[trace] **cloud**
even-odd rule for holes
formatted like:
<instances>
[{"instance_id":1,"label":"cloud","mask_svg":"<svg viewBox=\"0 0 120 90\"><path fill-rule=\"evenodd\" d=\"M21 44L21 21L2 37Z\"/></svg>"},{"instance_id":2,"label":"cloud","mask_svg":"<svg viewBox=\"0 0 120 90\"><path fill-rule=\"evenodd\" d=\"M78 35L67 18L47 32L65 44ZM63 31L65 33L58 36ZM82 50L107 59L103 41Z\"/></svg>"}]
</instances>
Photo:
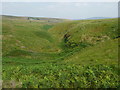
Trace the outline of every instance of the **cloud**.
<instances>
[{"instance_id":1,"label":"cloud","mask_svg":"<svg viewBox=\"0 0 120 90\"><path fill-rule=\"evenodd\" d=\"M90 3L84 2L79 2L75 3L75 6L78 7L82 6L86 6Z\"/></svg>"},{"instance_id":2,"label":"cloud","mask_svg":"<svg viewBox=\"0 0 120 90\"><path fill-rule=\"evenodd\" d=\"M119 2L119 0L0 0L3 2Z\"/></svg>"},{"instance_id":3,"label":"cloud","mask_svg":"<svg viewBox=\"0 0 120 90\"><path fill-rule=\"evenodd\" d=\"M76 5L77 7L81 5L80 3L75 3L75 7Z\"/></svg>"},{"instance_id":4,"label":"cloud","mask_svg":"<svg viewBox=\"0 0 120 90\"><path fill-rule=\"evenodd\" d=\"M102 16L109 17L113 17L119 14L117 14L117 8L119 8L115 5L118 3L104 3L106 2L99 3L93 2L95 3L87 2L68 2L70 3L66 2L49 2L45 3L47 2L27 3L23 3L25 2L20 3L16 2L18 3L4 3L3 8L3 14L17 15L34 16L38 16L53 17L70 18L76 19L80 18L93 17L98 17Z\"/></svg>"}]
</instances>

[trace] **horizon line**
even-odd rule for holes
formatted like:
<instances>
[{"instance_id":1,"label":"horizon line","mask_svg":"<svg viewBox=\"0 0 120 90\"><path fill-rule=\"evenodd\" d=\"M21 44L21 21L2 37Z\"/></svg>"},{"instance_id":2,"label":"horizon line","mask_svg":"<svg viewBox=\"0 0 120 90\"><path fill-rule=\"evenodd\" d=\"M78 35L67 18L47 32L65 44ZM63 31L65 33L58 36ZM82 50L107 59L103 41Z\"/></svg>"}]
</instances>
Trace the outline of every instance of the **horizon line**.
<instances>
[{"instance_id":1,"label":"horizon line","mask_svg":"<svg viewBox=\"0 0 120 90\"><path fill-rule=\"evenodd\" d=\"M117 17L105 17L101 16L97 17L93 17L81 18L76 18L78 19L72 18L73 19L69 18L65 18L55 17L50 17L38 16L29 16L19 15L15 15L5 14L0 15L3 16L8 16L21 17L33 17L46 18L54 18L63 19L76 20L86 19L99 18L119 18Z\"/></svg>"}]
</instances>

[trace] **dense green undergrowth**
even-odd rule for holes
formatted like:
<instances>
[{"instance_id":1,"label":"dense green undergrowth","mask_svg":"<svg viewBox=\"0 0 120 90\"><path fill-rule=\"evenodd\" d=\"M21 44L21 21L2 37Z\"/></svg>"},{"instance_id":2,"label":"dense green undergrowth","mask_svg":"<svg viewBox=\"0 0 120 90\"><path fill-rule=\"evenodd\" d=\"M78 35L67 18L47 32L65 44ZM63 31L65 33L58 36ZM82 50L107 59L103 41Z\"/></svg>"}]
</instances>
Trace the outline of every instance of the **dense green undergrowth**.
<instances>
[{"instance_id":1,"label":"dense green undergrowth","mask_svg":"<svg viewBox=\"0 0 120 90\"><path fill-rule=\"evenodd\" d=\"M10 66L12 65L6 66L7 65L3 66L3 81L4 79L3 86L6 87L11 87L16 88L14 87L31 88L79 88L77 87L82 88L117 88L118 86L118 67L114 66L114 65L109 66L100 64L98 65L86 66L82 66L78 64L63 64L47 63L43 63L43 62L40 64L28 64ZM8 83L10 84L7 84Z\"/></svg>"}]
</instances>

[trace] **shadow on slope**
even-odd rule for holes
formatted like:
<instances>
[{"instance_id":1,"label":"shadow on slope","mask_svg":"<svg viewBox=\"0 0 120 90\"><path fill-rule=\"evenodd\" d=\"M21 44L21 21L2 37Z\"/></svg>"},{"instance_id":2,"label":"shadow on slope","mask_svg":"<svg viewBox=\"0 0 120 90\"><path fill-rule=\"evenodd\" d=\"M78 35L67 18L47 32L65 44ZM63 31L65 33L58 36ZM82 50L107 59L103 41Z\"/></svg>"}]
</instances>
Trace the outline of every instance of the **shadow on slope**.
<instances>
[{"instance_id":1,"label":"shadow on slope","mask_svg":"<svg viewBox=\"0 0 120 90\"><path fill-rule=\"evenodd\" d=\"M53 42L53 39L50 34L44 31L39 31L35 32L35 33L38 37L43 38L49 41L49 42Z\"/></svg>"}]
</instances>

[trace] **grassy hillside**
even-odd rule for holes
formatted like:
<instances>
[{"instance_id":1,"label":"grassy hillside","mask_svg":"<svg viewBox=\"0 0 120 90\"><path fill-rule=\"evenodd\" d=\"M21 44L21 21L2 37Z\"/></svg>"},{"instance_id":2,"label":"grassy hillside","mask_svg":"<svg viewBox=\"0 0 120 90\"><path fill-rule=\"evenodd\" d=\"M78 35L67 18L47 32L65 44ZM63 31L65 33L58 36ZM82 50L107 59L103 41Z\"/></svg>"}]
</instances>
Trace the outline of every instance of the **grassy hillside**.
<instances>
[{"instance_id":1,"label":"grassy hillside","mask_svg":"<svg viewBox=\"0 0 120 90\"><path fill-rule=\"evenodd\" d=\"M62 39L66 39L68 40L67 42L67 46L70 43L78 44L83 43L95 44L100 41L104 41L106 39L110 39L110 38L112 39L116 37L117 35L118 37L117 25L118 27L117 23L118 23L117 19L105 19L103 20L88 20L74 21L63 23L57 25L50 30L49 31L53 34L55 38L58 38L58 40L60 43ZM69 37L63 38L65 35Z\"/></svg>"},{"instance_id":2,"label":"grassy hillside","mask_svg":"<svg viewBox=\"0 0 120 90\"><path fill-rule=\"evenodd\" d=\"M61 22L56 22L56 19L35 18L29 19L26 17L22 18L5 16L3 18L2 28L3 38L2 42L3 48L2 46L3 60L3 87L9 87L38 88L78 88L76 87L83 88L115 88L119 87L118 72L118 41L119 37L118 32L118 19L112 19L90 20L79 20L75 21L69 20L61 20L57 19L57 20Z\"/></svg>"},{"instance_id":3,"label":"grassy hillside","mask_svg":"<svg viewBox=\"0 0 120 90\"><path fill-rule=\"evenodd\" d=\"M54 45L54 38L50 37L52 36L45 30L49 29L49 27L53 27L55 25L51 23L49 24L43 24L36 21L34 21L30 22L29 20L19 19L15 20L17 19L9 19L9 20L3 17L3 24L2 22L3 28L3 55L5 55L9 53L11 51L22 50L34 52L44 52L42 51L49 52L56 52L60 49Z\"/></svg>"}]
</instances>

